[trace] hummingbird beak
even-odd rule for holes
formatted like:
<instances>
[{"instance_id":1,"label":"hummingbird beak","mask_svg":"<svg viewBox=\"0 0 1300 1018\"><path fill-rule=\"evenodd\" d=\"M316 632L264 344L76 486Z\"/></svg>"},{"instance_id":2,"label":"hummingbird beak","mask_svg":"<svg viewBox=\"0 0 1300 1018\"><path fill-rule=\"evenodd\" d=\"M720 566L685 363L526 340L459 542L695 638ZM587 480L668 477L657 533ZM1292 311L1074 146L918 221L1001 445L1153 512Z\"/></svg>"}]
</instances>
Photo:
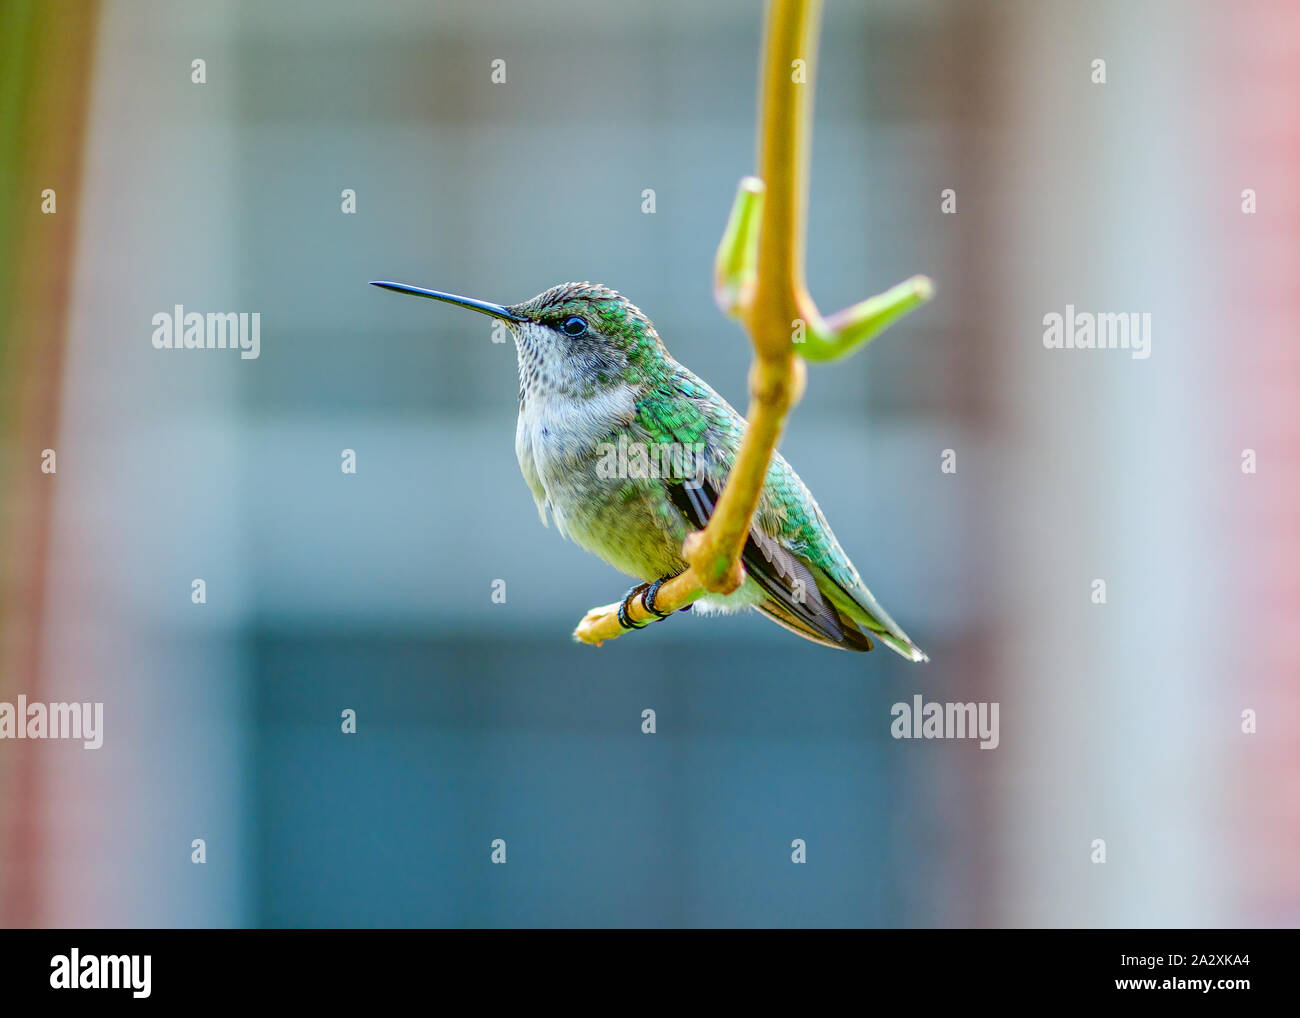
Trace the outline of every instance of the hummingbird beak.
<instances>
[{"instance_id":1,"label":"hummingbird beak","mask_svg":"<svg viewBox=\"0 0 1300 1018\"><path fill-rule=\"evenodd\" d=\"M501 305L457 295L390 281L371 281L372 285L397 292L429 298L476 311L500 320L522 322L528 319L515 314L507 308Z\"/></svg>"}]
</instances>

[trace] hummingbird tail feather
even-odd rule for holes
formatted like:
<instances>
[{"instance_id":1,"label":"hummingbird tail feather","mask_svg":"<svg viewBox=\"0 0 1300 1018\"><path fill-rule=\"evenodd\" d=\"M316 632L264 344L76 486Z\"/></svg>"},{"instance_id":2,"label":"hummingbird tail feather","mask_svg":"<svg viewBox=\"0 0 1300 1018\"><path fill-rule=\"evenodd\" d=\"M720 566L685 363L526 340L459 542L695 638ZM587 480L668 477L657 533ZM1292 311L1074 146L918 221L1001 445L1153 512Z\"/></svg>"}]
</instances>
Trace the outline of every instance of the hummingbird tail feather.
<instances>
[{"instance_id":1,"label":"hummingbird tail feather","mask_svg":"<svg viewBox=\"0 0 1300 1018\"><path fill-rule=\"evenodd\" d=\"M854 581L850 586L840 582L823 569L814 567L814 574L817 578L822 594L832 603L841 615L855 623L907 660L918 663L929 661L928 657L881 607L854 572L851 576Z\"/></svg>"},{"instance_id":2,"label":"hummingbird tail feather","mask_svg":"<svg viewBox=\"0 0 1300 1018\"><path fill-rule=\"evenodd\" d=\"M831 648L863 652L872 650L874 645L871 639L854 626L845 624L841 618L841 639L837 641L829 637L825 632L815 629L784 609L780 603L770 598L766 598L754 606L765 616L793 633L817 643Z\"/></svg>"},{"instance_id":3,"label":"hummingbird tail feather","mask_svg":"<svg viewBox=\"0 0 1300 1018\"><path fill-rule=\"evenodd\" d=\"M901 637L888 632L878 632L876 637L907 660L918 663L927 662L931 659L903 633Z\"/></svg>"},{"instance_id":4,"label":"hummingbird tail feather","mask_svg":"<svg viewBox=\"0 0 1300 1018\"><path fill-rule=\"evenodd\" d=\"M873 646L871 640L843 618L843 612L823 596L822 586L808 562L756 525L751 528L742 553L742 561L747 577L762 590L765 597L755 605L768 617L800 635L827 646L868 652ZM712 515L717 495L711 484L703 483L696 486L678 485L670 487L670 498L687 520L702 529Z\"/></svg>"}]
</instances>

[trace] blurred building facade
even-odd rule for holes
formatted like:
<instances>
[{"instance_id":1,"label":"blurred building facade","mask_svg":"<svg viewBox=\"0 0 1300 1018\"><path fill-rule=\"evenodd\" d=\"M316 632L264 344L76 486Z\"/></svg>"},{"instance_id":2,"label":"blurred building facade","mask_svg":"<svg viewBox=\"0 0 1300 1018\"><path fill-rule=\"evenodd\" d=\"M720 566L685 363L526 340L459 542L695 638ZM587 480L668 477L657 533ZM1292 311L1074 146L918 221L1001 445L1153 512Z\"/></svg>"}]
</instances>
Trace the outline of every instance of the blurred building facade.
<instances>
[{"instance_id":1,"label":"blurred building facade","mask_svg":"<svg viewBox=\"0 0 1300 1018\"><path fill-rule=\"evenodd\" d=\"M514 459L515 357L480 318L374 291L365 281L389 277L512 303L565 279L595 279L620 289L652 317L672 352L742 408L749 344L711 305L711 262L737 178L752 171L759 5L329 3L104 4L98 21L72 277L41 638L48 698L105 702L105 748L0 744L5 780L39 790L5 824L40 829L41 858L20 861L29 896L6 900L5 922L50 925L1178 925L1278 921L1296 901L1274 901L1240 876L1286 824L1224 835L1244 787L1296 767L1270 734L1246 744L1235 719L1256 692L1236 665L1252 601L1227 606L1206 591L1236 589L1259 563L1223 542L1260 508L1239 505L1240 399L1223 388L1223 283L1258 251L1238 232L1234 263L1204 233L1235 228L1239 167L1201 156L1224 117L1202 51L1227 30L1210 4L829 3L819 61L807 272L820 306L831 311L921 271L937 280L938 298L844 365L816 369L782 444L877 596L933 657L928 666L823 651L755 618L677 619L593 651L567 636L587 608L621 594L624 578L541 526ZM924 698L1001 703L1000 748L890 738L891 704ZM151 316L174 307L262 314L261 355L152 349ZM1044 349L1042 316L1065 307L1153 314L1152 355ZM1268 370L1277 324L1254 337L1283 406L1300 380ZM1247 56L1271 33L1263 9L1235 28ZM1296 492L1273 486L1262 498L1280 513ZM1236 390L1253 394L1263 379L1242 368ZM1255 668L1285 682L1281 654ZM792 840L806 842L808 864L791 865ZM489 862L496 838L507 843L508 865ZM19 783L19 753L37 762Z\"/></svg>"}]
</instances>

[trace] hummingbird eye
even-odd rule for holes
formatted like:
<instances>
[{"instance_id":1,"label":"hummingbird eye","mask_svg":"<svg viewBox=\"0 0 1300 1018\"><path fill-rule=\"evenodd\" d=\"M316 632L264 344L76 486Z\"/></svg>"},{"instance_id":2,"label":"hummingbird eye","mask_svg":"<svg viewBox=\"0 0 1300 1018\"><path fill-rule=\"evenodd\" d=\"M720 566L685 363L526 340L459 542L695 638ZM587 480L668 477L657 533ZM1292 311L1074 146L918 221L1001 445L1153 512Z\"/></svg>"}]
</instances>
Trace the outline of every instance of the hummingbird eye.
<instances>
[{"instance_id":1,"label":"hummingbird eye","mask_svg":"<svg viewBox=\"0 0 1300 1018\"><path fill-rule=\"evenodd\" d=\"M588 324L586 320L579 316L570 316L561 324L560 328L562 332L571 337L577 337L582 335L588 330Z\"/></svg>"}]
</instances>

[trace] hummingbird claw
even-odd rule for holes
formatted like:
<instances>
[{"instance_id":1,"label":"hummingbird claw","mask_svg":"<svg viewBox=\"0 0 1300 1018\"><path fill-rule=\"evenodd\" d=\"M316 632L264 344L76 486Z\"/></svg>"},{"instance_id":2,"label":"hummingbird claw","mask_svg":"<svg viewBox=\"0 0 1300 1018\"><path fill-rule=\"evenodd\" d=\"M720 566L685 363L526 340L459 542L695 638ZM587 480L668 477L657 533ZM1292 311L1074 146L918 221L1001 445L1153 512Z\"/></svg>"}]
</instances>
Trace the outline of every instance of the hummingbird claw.
<instances>
[{"instance_id":1,"label":"hummingbird claw","mask_svg":"<svg viewBox=\"0 0 1300 1018\"><path fill-rule=\"evenodd\" d=\"M637 623L632 620L628 611L629 605L633 598L644 591L644 585L638 585L629 590L621 602L617 611L617 620L620 626L628 630L645 628L649 623L647 622Z\"/></svg>"},{"instance_id":2,"label":"hummingbird claw","mask_svg":"<svg viewBox=\"0 0 1300 1018\"><path fill-rule=\"evenodd\" d=\"M665 576L654 581L641 591L641 602L644 608L659 619L667 619L671 613L661 612L655 605L655 599L660 589L671 577Z\"/></svg>"}]
</instances>

